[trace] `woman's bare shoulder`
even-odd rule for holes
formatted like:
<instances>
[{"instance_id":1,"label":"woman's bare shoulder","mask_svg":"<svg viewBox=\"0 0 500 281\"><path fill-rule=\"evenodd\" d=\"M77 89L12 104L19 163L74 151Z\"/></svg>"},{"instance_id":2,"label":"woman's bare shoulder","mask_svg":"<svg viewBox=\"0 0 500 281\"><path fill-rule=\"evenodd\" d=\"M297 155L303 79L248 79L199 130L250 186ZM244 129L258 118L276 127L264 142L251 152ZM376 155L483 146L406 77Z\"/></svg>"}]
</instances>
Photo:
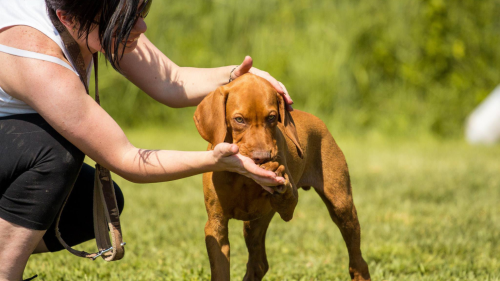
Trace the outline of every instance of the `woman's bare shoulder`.
<instances>
[{"instance_id":1,"label":"woman's bare shoulder","mask_svg":"<svg viewBox=\"0 0 500 281\"><path fill-rule=\"evenodd\" d=\"M60 47L54 41L38 30L32 27L28 26L19 25L6 28L0 30L0 44L15 48L29 51L48 55L56 57L65 61L67 61Z\"/></svg>"},{"instance_id":2,"label":"woman's bare shoulder","mask_svg":"<svg viewBox=\"0 0 500 281\"><path fill-rule=\"evenodd\" d=\"M29 99L40 95L41 90L50 88L51 84L77 85L83 89L82 92L85 93L84 87L82 86L79 78L71 71L66 68L54 63L40 60L16 56L0 52L0 87L11 96L27 103ZM48 55L55 57L67 62L59 46L51 39L39 31L33 28L25 26L16 26L11 28L2 30L0 34L0 44L15 48Z\"/></svg>"}]
</instances>

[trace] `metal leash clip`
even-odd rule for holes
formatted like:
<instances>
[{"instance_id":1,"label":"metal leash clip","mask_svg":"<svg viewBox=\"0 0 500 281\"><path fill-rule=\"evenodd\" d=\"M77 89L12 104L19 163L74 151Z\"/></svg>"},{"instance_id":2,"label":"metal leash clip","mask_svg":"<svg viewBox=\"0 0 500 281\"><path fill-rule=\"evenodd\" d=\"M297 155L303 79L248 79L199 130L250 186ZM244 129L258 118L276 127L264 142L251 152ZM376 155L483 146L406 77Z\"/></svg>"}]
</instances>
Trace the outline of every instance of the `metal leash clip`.
<instances>
[{"instance_id":1,"label":"metal leash clip","mask_svg":"<svg viewBox=\"0 0 500 281\"><path fill-rule=\"evenodd\" d=\"M96 256L91 259L94 260L96 259L105 253L110 251L114 248L112 247L109 248L104 250L99 251ZM126 245L126 242L123 242L119 245L124 246Z\"/></svg>"}]
</instances>

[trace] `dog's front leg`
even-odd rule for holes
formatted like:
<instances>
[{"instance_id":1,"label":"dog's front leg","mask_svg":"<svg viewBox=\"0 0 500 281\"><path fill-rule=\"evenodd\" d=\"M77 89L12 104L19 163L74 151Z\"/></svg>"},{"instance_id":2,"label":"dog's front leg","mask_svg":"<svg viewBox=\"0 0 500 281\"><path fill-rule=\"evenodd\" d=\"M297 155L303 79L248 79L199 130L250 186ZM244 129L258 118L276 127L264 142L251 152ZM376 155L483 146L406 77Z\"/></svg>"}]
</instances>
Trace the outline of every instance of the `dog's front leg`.
<instances>
[{"instance_id":1,"label":"dog's front leg","mask_svg":"<svg viewBox=\"0 0 500 281\"><path fill-rule=\"evenodd\" d=\"M270 201L272 206L284 221L289 221L293 218L293 214L296 206L298 202L298 192L296 187L292 183L289 178L288 174L285 173L283 176L286 181L284 185L278 186L276 190L278 191L273 194Z\"/></svg>"},{"instance_id":2,"label":"dog's front leg","mask_svg":"<svg viewBox=\"0 0 500 281\"><path fill-rule=\"evenodd\" d=\"M285 183L279 186L273 187L274 192L271 196L270 202L272 207L280 216L283 220L288 221L292 219L295 208L298 202L298 193L297 188L292 182L288 174L284 165L281 165L277 162L269 162L260 166L263 168L275 172L277 176L281 176L285 179Z\"/></svg>"},{"instance_id":3,"label":"dog's front leg","mask_svg":"<svg viewBox=\"0 0 500 281\"><path fill-rule=\"evenodd\" d=\"M228 219L220 216L211 216L209 213L209 219L206 224L205 229L205 240L211 268L211 281L230 281L230 248L228 236Z\"/></svg>"}]
</instances>

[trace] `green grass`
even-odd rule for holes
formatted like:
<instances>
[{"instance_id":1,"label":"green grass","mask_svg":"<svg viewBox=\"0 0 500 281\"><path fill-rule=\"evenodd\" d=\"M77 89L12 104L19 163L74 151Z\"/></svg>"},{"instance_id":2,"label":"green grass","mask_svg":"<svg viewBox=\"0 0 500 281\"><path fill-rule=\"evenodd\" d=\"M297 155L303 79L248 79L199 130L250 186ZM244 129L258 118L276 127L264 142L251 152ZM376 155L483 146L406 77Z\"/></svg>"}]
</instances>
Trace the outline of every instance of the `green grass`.
<instances>
[{"instance_id":1,"label":"green grass","mask_svg":"<svg viewBox=\"0 0 500 281\"><path fill-rule=\"evenodd\" d=\"M347 158L351 173L355 201L362 226L362 249L374 280L500 280L500 187L499 164L500 147L472 147L457 141L438 142L431 139L415 140L391 140L375 137L367 139L347 138L336 138ZM145 185L131 184L115 176L126 197L126 204L122 219L127 252L123 261L109 263L99 260L93 262L75 257L64 251L58 253L35 255L29 261L25 277L39 274L39 280L205 280L211 277L204 242L204 225L206 220L200 175L187 179L173 182ZM348 258L344 243L337 228L331 221L323 204L314 191L301 191L299 203L292 221L286 223L275 216L267 236L267 249L270 268L265 280L348 280ZM173 132L164 128L128 131L128 136L135 145L146 148L204 150L206 144L197 134L193 125L181 131ZM231 275L233 280L241 280L246 270L247 251L242 236L242 221L231 221L230 228L231 254ZM94 250L95 245L92 241L78 247L82 249Z\"/></svg>"}]
</instances>

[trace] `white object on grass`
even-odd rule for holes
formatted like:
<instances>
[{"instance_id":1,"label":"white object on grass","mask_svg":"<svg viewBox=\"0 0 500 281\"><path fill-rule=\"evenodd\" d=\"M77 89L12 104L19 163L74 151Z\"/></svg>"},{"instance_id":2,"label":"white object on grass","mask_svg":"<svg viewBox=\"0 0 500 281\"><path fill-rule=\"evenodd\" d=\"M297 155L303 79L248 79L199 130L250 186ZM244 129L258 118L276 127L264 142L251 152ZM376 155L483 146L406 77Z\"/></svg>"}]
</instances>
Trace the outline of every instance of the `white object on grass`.
<instances>
[{"instance_id":1,"label":"white object on grass","mask_svg":"<svg viewBox=\"0 0 500 281\"><path fill-rule=\"evenodd\" d=\"M467 121L466 128L466 138L469 143L474 144L493 144L500 141L500 85L470 114L470 115Z\"/></svg>"}]
</instances>

